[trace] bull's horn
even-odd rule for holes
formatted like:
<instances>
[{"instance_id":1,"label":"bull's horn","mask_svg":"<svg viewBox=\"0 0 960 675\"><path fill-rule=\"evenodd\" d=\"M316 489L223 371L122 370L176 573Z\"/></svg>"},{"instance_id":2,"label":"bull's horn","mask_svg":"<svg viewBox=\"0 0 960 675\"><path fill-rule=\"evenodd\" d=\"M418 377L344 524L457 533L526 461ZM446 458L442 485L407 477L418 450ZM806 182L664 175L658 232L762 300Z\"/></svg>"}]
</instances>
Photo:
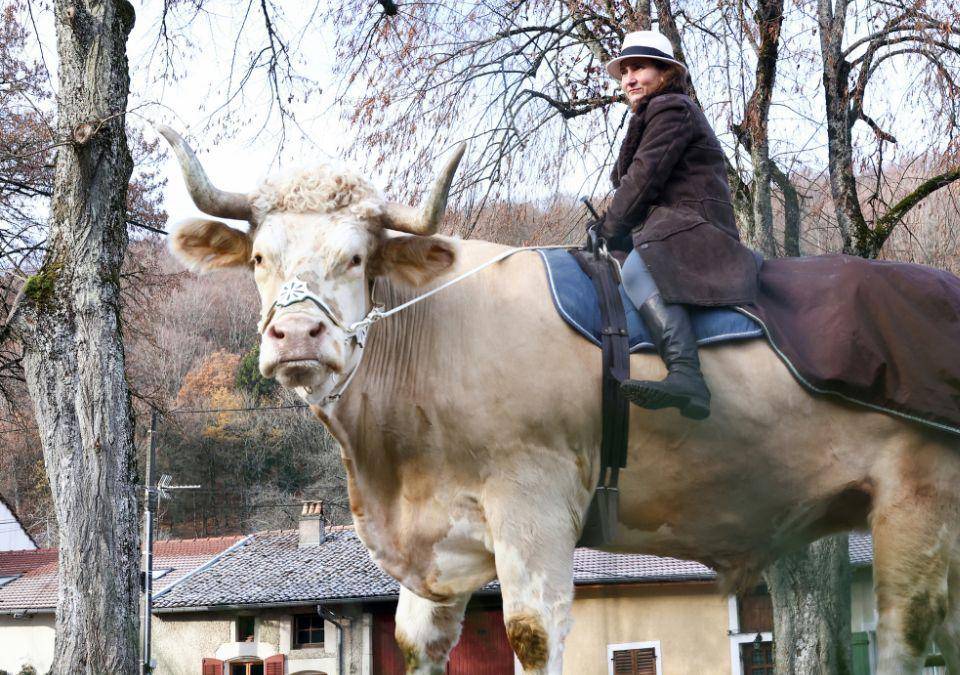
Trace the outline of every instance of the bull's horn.
<instances>
[{"instance_id":1,"label":"bull's horn","mask_svg":"<svg viewBox=\"0 0 960 675\"><path fill-rule=\"evenodd\" d=\"M421 210L404 205L395 203L388 203L386 217L388 224L388 228L413 234L424 235L430 235L436 233L442 219L446 206L450 188L455 174L466 148L466 143L461 143L457 147L441 173L436 180L431 194Z\"/></svg>"},{"instance_id":2,"label":"bull's horn","mask_svg":"<svg viewBox=\"0 0 960 675\"><path fill-rule=\"evenodd\" d=\"M179 161L188 191L197 208L208 215L237 220L252 220L252 209L249 198L245 194L223 191L213 186L192 149L180 135L167 125L157 125L157 130L170 144Z\"/></svg>"}]
</instances>

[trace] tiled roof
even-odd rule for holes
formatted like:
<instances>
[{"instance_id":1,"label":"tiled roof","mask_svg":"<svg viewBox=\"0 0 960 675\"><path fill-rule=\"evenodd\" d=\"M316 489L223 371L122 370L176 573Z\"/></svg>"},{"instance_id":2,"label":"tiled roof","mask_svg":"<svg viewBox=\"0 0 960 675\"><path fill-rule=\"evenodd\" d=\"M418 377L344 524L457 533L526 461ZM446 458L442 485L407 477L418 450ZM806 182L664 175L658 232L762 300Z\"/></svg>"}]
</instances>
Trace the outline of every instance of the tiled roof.
<instances>
[{"instance_id":1,"label":"tiled roof","mask_svg":"<svg viewBox=\"0 0 960 675\"><path fill-rule=\"evenodd\" d=\"M715 571L701 563L651 555L609 553L587 548L580 548L575 550L574 561L574 584L586 584L604 581L637 581L641 582L670 581L710 580L716 579L717 575Z\"/></svg>"},{"instance_id":2,"label":"tiled roof","mask_svg":"<svg viewBox=\"0 0 960 675\"><path fill-rule=\"evenodd\" d=\"M245 604L282 604L294 602L398 595L399 589L397 582L385 574L371 559L366 549L351 529L330 531L323 545L299 548L298 531L276 531L253 534L248 541L223 556L212 565L157 596L154 603L155 608L197 607Z\"/></svg>"},{"instance_id":3,"label":"tiled roof","mask_svg":"<svg viewBox=\"0 0 960 675\"><path fill-rule=\"evenodd\" d=\"M189 608L247 605L277 605L325 601L396 596L400 586L372 561L366 549L352 529L343 528L329 533L323 545L299 548L297 531L278 531L257 533L204 569L157 595L153 606L159 611ZM699 563L647 555L606 553L590 549L576 549L574 560L574 580L577 584L713 580L717 576L713 570ZM855 564L870 564L870 535L850 534L851 561ZM486 590L498 589L495 581Z\"/></svg>"},{"instance_id":4,"label":"tiled roof","mask_svg":"<svg viewBox=\"0 0 960 675\"><path fill-rule=\"evenodd\" d=\"M50 610L56 605L58 588L57 571L57 565L55 561L29 571L13 581L0 587L0 610Z\"/></svg>"},{"instance_id":5,"label":"tiled roof","mask_svg":"<svg viewBox=\"0 0 960 675\"><path fill-rule=\"evenodd\" d=\"M57 549L34 549L0 552L0 576L10 576L27 572L57 560Z\"/></svg>"},{"instance_id":6,"label":"tiled roof","mask_svg":"<svg viewBox=\"0 0 960 675\"><path fill-rule=\"evenodd\" d=\"M34 551L16 551L0 552L0 576L21 575L16 579L0 587L0 611L23 610L50 610L57 605L57 549L41 549ZM163 541L155 542L154 553L154 570L170 570L154 582L155 593L160 592L229 547L244 539L242 535L235 536Z\"/></svg>"},{"instance_id":7,"label":"tiled roof","mask_svg":"<svg viewBox=\"0 0 960 675\"><path fill-rule=\"evenodd\" d=\"M241 536L156 542L153 569L172 569L155 581L155 607L160 611L191 607L211 607L228 605L308 603L353 598L395 597L400 586L374 563L352 528L338 528L330 532L321 546L299 548L297 531L260 532L245 539ZM574 579L577 584L715 580L715 571L699 563L647 555L609 553L583 548L574 553ZM56 549L43 550L0 552L0 576L22 575L0 588L0 611L15 609L49 610L55 606L57 596ZM869 533L850 533L850 562L857 567L872 563L872 543ZM486 590L497 590L495 581ZM206 567L201 567L226 550Z\"/></svg>"},{"instance_id":8,"label":"tiled roof","mask_svg":"<svg viewBox=\"0 0 960 675\"><path fill-rule=\"evenodd\" d=\"M872 565L873 560L872 541L872 536L866 532L851 532L849 535L849 549L851 566L867 566Z\"/></svg>"},{"instance_id":9,"label":"tiled roof","mask_svg":"<svg viewBox=\"0 0 960 675\"><path fill-rule=\"evenodd\" d=\"M228 536L189 539L178 539L154 541L154 556L174 557L179 556L212 556L228 548L242 539L247 535L232 535Z\"/></svg>"}]
</instances>

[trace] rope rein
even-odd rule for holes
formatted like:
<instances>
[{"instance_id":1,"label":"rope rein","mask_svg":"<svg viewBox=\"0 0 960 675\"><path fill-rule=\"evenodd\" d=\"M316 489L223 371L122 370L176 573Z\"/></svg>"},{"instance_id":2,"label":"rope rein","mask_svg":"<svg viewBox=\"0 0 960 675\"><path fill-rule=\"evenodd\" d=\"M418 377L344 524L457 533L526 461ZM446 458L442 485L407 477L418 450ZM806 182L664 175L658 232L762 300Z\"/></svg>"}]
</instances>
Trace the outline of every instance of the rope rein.
<instances>
[{"instance_id":1,"label":"rope rein","mask_svg":"<svg viewBox=\"0 0 960 675\"><path fill-rule=\"evenodd\" d=\"M375 305L365 317L347 328L348 335L356 338L360 353L360 357L345 381L330 394L324 398L319 405L325 406L340 399L358 370L361 363L368 329L372 324L395 314L444 290L517 253L525 251L534 251L546 249L565 249L574 248L570 245L552 245L548 246L528 246L512 248L436 287L386 311L380 306ZM309 293L305 299L313 299ZM339 323L339 319L334 320Z\"/></svg>"}]
</instances>

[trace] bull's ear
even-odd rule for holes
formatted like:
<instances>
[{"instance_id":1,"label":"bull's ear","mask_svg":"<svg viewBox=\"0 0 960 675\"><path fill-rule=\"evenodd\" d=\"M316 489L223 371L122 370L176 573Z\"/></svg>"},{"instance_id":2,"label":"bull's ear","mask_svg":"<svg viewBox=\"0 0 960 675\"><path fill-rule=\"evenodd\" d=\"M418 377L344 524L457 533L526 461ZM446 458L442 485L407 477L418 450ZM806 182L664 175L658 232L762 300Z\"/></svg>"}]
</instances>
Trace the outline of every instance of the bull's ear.
<instances>
[{"instance_id":1,"label":"bull's ear","mask_svg":"<svg viewBox=\"0 0 960 675\"><path fill-rule=\"evenodd\" d=\"M413 235L387 238L381 246L372 271L377 275L386 275L393 281L409 286L417 287L428 283L451 268L456 258L455 249L449 242L433 237Z\"/></svg>"},{"instance_id":2,"label":"bull's ear","mask_svg":"<svg viewBox=\"0 0 960 675\"><path fill-rule=\"evenodd\" d=\"M177 224L170 235L169 244L173 253L184 265L196 271L203 271L245 265L249 265L252 248L252 241L248 234L218 221L203 219L188 219Z\"/></svg>"}]
</instances>

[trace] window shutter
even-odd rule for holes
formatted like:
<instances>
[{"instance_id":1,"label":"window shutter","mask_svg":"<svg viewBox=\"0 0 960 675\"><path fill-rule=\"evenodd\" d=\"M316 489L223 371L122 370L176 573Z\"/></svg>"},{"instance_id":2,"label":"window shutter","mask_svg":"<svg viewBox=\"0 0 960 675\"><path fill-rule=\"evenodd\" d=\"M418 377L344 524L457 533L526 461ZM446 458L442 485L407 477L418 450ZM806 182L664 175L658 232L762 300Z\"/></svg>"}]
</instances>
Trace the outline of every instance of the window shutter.
<instances>
[{"instance_id":1,"label":"window shutter","mask_svg":"<svg viewBox=\"0 0 960 675\"><path fill-rule=\"evenodd\" d=\"M613 655L614 671L615 675L657 675L657 656L654 648L641 649L614 651Z\"/></svg>"},{"instance_id":2,"label":"window shutter","mask_svg":"<svg viewBox=\"0 0 960 675\"><path fill-rule=\"evenodd\" d=\"M202 658L202 675L224 675L223 661L212 658Z\"/></svg>"},{"instance_id":3,"label":"window shutter","mask_svg":"<svg viewBox=\"0 0 960 675\"><path fill-rule=\"evenodd\" d=\"M870 675L869 647L870 647L869 635L865 632L854 632L852 635L852 667L854 675Z\"/></svg>"},{"instance_id":4,"label":"window shutter","mask_svg":"<svg viewBox=\"0 0 960 675\"><path fill-rule=\"evenodd\" d=\"M636 655L637 667L636 671L638 675L657 675L657 656L653 648L634 650Z\"/></svg>"},{"instance_id":5,"label":"window shutter","mask_svg":"<svg viewBox=\"0 0 960 675\"><path fill-rule=\"evenodd\" d=\"M625 650L623 651L614 651L613 657L614 665L614 671L615 675L634 675L635 671L635 663L634 652Z\"/></svg>"},{"instance_id":6,"label":"window shutter","mask_svg":"<svg viewBox=\"0 0 960 675\"><path fill-rule=\"evenodd\" d=\"M264 670L264 675L285 675L285 655L280 654L266 658L264 662L265 667Z\"/></svg>"}]
</instances>

